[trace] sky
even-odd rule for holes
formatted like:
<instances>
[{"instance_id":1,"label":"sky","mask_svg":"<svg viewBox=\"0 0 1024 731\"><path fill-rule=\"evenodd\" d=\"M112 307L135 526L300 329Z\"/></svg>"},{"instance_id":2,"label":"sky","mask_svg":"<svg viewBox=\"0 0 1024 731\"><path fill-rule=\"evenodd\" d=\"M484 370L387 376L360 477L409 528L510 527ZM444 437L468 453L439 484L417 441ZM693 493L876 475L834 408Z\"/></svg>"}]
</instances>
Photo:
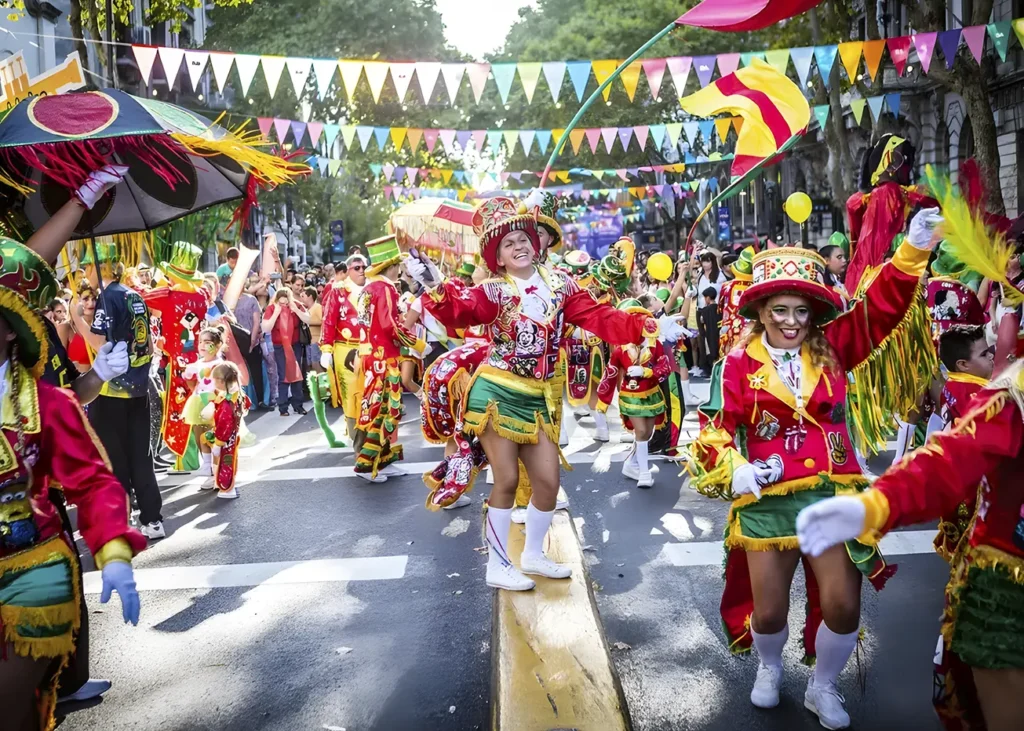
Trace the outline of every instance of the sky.
<instances>
[{"instance_id":1,"label":"sky","mask_svg":"<svg viewBox=\"0 0 1024 731\"><path fill-rule=\"evenodd\" d=\"M459 50L472 56L477 60L483 60L484 55L501 47L509 30L518 19L519 8L536 5L534 0L436 0L436 6L443 18L446 38L449 43Z\"/></svg>"}]
</instances>

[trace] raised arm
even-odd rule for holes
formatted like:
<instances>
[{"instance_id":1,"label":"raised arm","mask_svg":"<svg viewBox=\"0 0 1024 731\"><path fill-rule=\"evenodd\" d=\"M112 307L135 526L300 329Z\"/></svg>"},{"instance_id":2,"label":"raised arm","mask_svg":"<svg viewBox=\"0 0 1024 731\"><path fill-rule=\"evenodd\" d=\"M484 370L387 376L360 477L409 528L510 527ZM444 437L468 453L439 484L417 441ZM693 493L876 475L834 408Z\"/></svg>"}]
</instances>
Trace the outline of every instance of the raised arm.
<instances>
[{"instance_id":1,"label":"raised arm","mask_svg":"<svg viewBox=\"0 0 1024 731\"><path fill-rule=\"evenodd\" d=\"M486 283L472 287L458 287L450 282L446 282L429 291L429 297L424 303L431 315L444 325L455 328L464 328L491 324L499 315L499 305L488 296Z\"/></svg>"},{"instance_id":2,"label":"raised arm","mask_svg":"<svg viewBox=\"0 0 1024 731\"><path fill-rule=\"evenodd\" d=\"M613 345L639 343L645 336L657 336L659 330L657 320L643 313L628 313L617 309L609 304L597 302L589 292L580 289L574 282L570 282L563 309L563 313L566 321L593 333L603 340Z\"/></svg>"},{"instance_id":3,"label":"raised arm","mask_svg":"<svg viewBox=\"0 0 1024 731\"><path fill-rule=\"evenodd\" d=\"M844 369L849 371L866 359L901 322L914 302L921 276L925 272L931 250L916 248L906 240L897 250L892 260L884 265L874 281L869 285L864 297L853 302L851 309L842 314L824 328L826 338L835 351Z\"/></svg>"}]
</instances>

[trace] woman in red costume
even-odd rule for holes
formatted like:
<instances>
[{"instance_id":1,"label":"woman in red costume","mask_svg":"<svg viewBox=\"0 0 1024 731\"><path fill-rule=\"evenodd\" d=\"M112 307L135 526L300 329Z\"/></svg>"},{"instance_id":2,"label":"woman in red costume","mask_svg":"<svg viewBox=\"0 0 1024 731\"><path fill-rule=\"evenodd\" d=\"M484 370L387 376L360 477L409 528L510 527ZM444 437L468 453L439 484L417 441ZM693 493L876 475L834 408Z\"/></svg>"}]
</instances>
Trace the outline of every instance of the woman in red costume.
<instances>
[{"instance_id":1,"label":"woman in red costume","mask_svg":"<svg viewBox=\"0 0 1024 731\"><path fill-rule=\"evenodd\" d=\"M718 363L713 374L710 403L701 408L701 432L692 447L691 484L704 495L731 500L725 543L727 557L721 617L733 652L744 652L752 643L761 659L750 698L755 707L772 708L778 705L783 676L782 653L787 641L790 586L797 565L803 560L808 589L808 620L803 637L806 654L818 659L803 702L827 729L847 728L851 722L835 684L858 640L862 573L879 588L890 573L876 548L852 541L819 556L801 557L796 535L796 518L800 508L839 494L855 494L868 486L855 457L846 419L847 372L868 358L902 320L913 301L934 241L930 228L937 222L934 209L921 212L912 224L909 238L873 280L864 298L844 314L839 296L824 284L825 263L818 255L799 248L770 249L754 256L752 282L741 298L741 313L754 322L746 340Z\"/></svg>"},{"instance_id":2,"label":"woman in red costume","mask_svg":"<svg viewBox=\"0 0 1024 731\"><path fill-rule=\"evenodd\" d=\"M886 134L878 141L865 159L860 187L870 192L857 192L848 199L847 206L852 254L846 272L845 287L850 296L855 296L862 276L870 269L881 265L892 248L894 237L905 230L909 214L917 207L928 207L937 205L934 200L911 185L915 151L910 142L894 134Z\"/></svg>"},{"instance_id":3,"label":"woman in red costume","mask_svg":"<svg viewBox=\"0 0 1024 731\"><path fill-rule=\"evenodd\" d=\"M430 311L441 323L453 327L487 326L490 342L487 355L468 387L462 414L464 431L479 437L495 478L485 519L489 551L486 580L489 586L519 591L532 589L535 583L523 574L534 574L552 578L568 578L570 569L545 557L542 543L552 521L559 483L558 427L561 409L560 346L566 323L586 328L611 344L639 343L644 337L658 334L660 322L647 315L621 312L608 305L600 305L568 276L537 264L540 251L536 218L510 198L496 197L483 202L474 215L474 226L481 239L482 257L495 277L471 289L442 282L441 275L428 259L416 257L406 261L409 273L431 291ZM506 550L514 499L519 480L519 459L524 464L534 491L526 517L526 538L520 570L513 566ZM670 317L661 320L665 329L679 328Z\"/></svg>"}]
</instances>

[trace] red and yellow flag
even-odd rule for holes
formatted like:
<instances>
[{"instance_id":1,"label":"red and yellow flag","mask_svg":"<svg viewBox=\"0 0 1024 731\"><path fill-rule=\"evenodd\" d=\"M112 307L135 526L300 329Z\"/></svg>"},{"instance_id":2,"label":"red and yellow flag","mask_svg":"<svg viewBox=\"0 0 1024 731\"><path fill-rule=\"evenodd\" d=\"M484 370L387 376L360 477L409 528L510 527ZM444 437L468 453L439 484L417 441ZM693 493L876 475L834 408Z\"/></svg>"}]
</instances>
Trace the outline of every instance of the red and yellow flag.
<instances>
[{"instance_id":1,"label":"red and yellow flag","mask_svg":"<svg viewBox=\"0 0 1024 731\"><path fill-rule=\"evenodd\" d=\"M739 127L731 174L735 182L756 167L787 149L805 132L810 118L810 107L800 88L786 76L764 61L755 58L751 64L711 83L699 91L679 100L683 110L695 116L710 117L721 114L739 115L744 123Z\"/></svg>"}]
</instances>

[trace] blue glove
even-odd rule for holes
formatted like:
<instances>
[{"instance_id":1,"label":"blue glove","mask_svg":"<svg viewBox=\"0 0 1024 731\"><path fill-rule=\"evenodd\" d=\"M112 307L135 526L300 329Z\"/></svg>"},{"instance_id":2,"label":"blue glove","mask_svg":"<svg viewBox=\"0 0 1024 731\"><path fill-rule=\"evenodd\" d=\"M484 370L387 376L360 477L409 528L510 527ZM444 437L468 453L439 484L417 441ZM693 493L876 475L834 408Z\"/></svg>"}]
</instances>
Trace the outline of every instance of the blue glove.
<instances>
[{"instance_id":1,"label":"blue glove","mask_svg":"<svg viewBox=\"0 0 1024 731\"><path fill-rule=\"evenodd\" d=\"M126 623L130 623L137 626L140 612L140 601L135 582L131 565L123 561L112 561L104 566L101 573L102 579L102 591L100 601L105 604L109 601L112 591L116 591L121 599L123 616Z\"/></svg>"}]
</instances>

